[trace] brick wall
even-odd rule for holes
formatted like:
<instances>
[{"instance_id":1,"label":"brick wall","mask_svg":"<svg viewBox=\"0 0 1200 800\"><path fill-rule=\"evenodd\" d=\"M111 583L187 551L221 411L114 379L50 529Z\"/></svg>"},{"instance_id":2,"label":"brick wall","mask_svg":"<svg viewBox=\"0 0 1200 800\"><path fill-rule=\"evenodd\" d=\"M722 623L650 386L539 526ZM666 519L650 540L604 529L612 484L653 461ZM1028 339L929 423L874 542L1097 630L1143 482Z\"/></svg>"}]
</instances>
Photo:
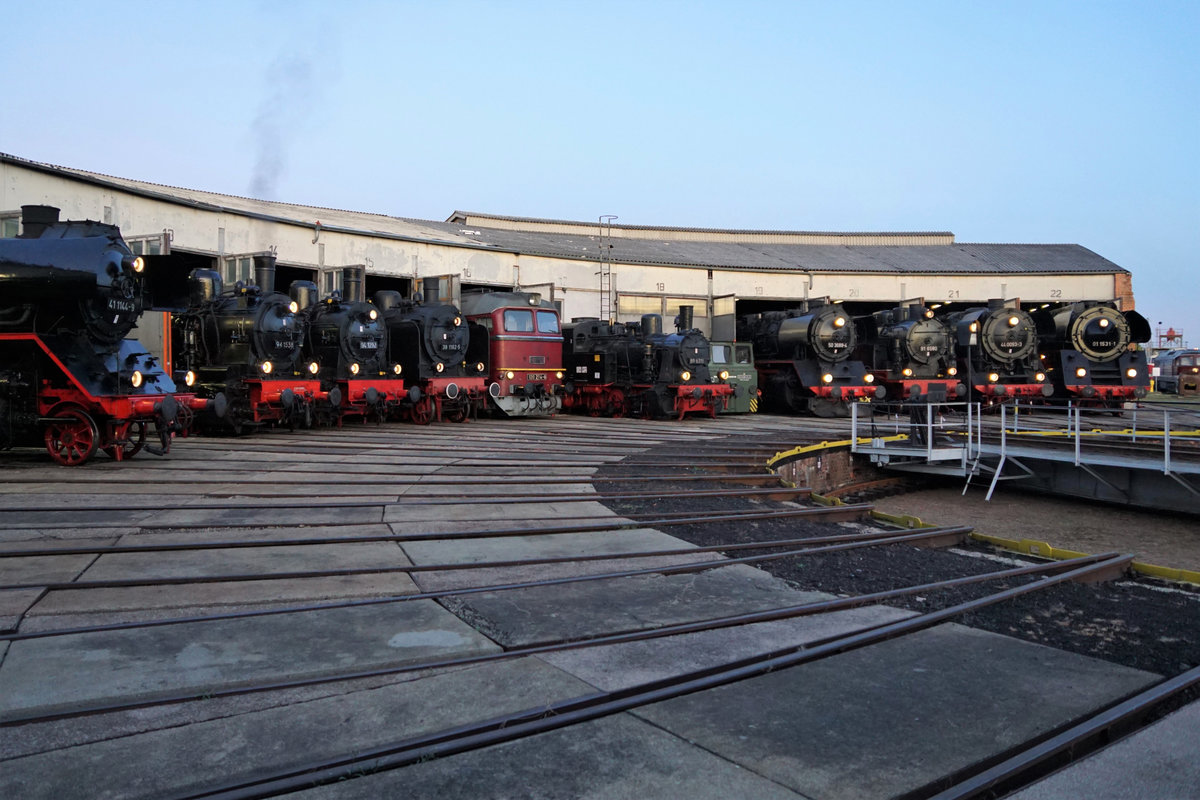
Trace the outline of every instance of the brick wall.
<instances>
[{"instance_id":1,"label":"brick wall","mask_svg":"<svg viewBox=\"0 0 1200 800\"><path fill-rule=\"evenodd\" d=\"M780 476L796 485L809 487L818 495L849 485L874 480L884 475L866 459L854 459L848 447L818 452L784 465L777 470Z\"/></svg>"}]
</instances>

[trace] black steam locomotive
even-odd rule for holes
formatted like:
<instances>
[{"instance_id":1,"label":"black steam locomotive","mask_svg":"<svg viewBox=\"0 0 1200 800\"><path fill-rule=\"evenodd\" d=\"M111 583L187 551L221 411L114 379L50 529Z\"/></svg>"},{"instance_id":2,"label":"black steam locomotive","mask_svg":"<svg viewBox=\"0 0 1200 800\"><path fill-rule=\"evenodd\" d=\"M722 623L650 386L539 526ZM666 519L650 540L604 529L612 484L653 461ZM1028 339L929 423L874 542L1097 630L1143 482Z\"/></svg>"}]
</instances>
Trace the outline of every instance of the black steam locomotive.
<instances>
[{"instance_id":1,"label":"black steam locomotive","mask_svg":"<svg viewBox=\"0 0 1200 800\"><path fill-rule=\"evenodd\" d=\"M315 303L316 287L311 282L297 281L292 284L292 294L297 300L306 328L304 358L316 362L316 373L328 402L317 406L319 422L340 424L347 417L383 419L397 414L405 395L401 363L389 358L388 332L378 309L363 299L363 268L344 268L343 273L343 290Z\"/></svg>"},{"instance_id":2,"label":"black steam locomotive","mask_svg":"<svg viewBox=\"0 0 1200 800\"><path fill-rule=\"evenodd\" d=\"M563 326L563 358L567 379L564 407L597 416L683 417L687 413L704 413L714 417L734 390L725 382L727 374L712 380L709 373L710 347L707 338L698 330L692 329L692 307L683 306L676 321L677 333L663 334L661 314L645 314L640 322L624 323L585 319Z\"/></svg>"},{"instance_id":3,"label":"black steam locomotive","mask_svg":"<svg viewBox=\"0 0 1200 800\"><path fill-rule=\"evenodd\" d=\"M196 375L195 391L203 397L224 399L203 422L239 432L272 424L311 426L318 403L328 403L328 393L321 390L317 361L304 359L305 319L299 315L299 302L290 296L273 291L275 266L273 257L255 257L255 284L237 283L231 290L223 291L219 272L201 269L193 270L189 277L190 307L173 318L174 350L178 365ZM297 292L302 298L307 289L299 285Z\"/></svg>"},{"instance_id":4,"label":"black steam locomotive","mask_svg":"<svg viewBox=\"0 0 1200 800\"><path fill-rule=\"evenodd\" d=\"M1120 404L1126 400L1144 397L1149 388L1149 371L1145 351L1131 349L1131 345L1149 341L1152 335L1149 322L1135 311L1122 312L1114 302L1084 301L1053 309L1039 309L1034 315L1038 330L1040 357L1043 368L1053 385L1055 396L1103 406Z\"/></svg>"},{"instance_id":5,"label":"black steam locomotive","mask_svg":"<svg viewBox=\"0 0 1200 800\"><path fill-rule=\"evenodd\" d=\"M783 311L770 311L739 317L737 325L737 340L752 342L764 404L767 408L790 413L808 412L824 417L849 416L849 403L859 399L882 398L885 392L861 360L853 358L859 339L854 321L842 307L823 298L804 301L800 307Z\"/></svg>"},{"instance_id":6,"label":"black steam locomotive","mask_svg":"<svg viewBox=\"0 0 1200 800\"><path fill-rule=\"evenodd\" d=\"M1040 364L1038 356L1038 337L1036 325L1030 314L1003 300L993 299L987 305L947 314L945 321L955 333L959 375L965 379L975 398L988 403L1001 402L1007 398L1044 398L1052 396L1053 388Z\"/></svg>"},{"instance_id":7,"label":"black steam locomotive","mask_svg":"<svg viewBox=\"0 0 1200 800\"><path fill-rule=\"evenodd\" d=\"M954 340L951 329L919 300L892 309L879 311L858 321L866 334L858 354L863 361L869 364L877 383L883 386L890 400L920 402L941 402L966 396L966 386L957 380L958 371L955 357Z\"/></svg>"},{"instance_id":8,"label":"black steam locomotive","mask_svg":"<svg viewBox=\"0 0 1200 800\"><path fill-rule=\"evenodd\" d=\"M467 322L455 306L447 304L423 304L419 295L412 300L405 300L395 291L375 292L374 302L387 329L389 353L400 365L408 387L406 399L400 408L400 415L418 424L427 424L433 420L464 421L485 402L486 362L486 345L482 355L471 351L471 332Z\"/></svg>"},{"instance_id":9,"label":"black steam locomotive","mask_svg":"<svg viewBox=\"0 0 1200 800\"><path fill-rule=\"evenodd\" d=\"M65 465L83 465L99 448L118 461L131 457L143 448L161 455L169 449L172 433L186 430L187 417L206 404L190 394L176 394L176 384L139 342L126 338L144 311L144 260L131 252L115 226L89 221L58 221L59 209L46 206L23 206L23 233L17 238L0 240L0 449L42 443L55 461ZM151 425L157 435L158 445L145 445Z\"/></svg>"}]
</instances>

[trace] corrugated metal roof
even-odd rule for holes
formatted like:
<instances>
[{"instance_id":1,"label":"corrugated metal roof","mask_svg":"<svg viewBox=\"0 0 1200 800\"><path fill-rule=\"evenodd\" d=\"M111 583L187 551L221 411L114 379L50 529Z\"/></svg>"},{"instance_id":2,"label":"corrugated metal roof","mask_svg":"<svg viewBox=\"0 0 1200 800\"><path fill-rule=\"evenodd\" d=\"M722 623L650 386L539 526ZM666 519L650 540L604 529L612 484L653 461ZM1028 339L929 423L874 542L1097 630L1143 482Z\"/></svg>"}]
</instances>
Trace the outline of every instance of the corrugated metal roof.
<instances>
[{"instance_id":1,"label":"corrugated metal roof","mask_svg":"<svg viewBox=\"0 0 1200 800\"><path fill-rule=\"evenodd\" d=\"M854 245L774 243L750 241L676 239L662 240L647 237L654 231L712 231L736 235L739 231L623 226L642 233L637 238L605 236L602 244L600 236L558 231L539 232L479 226L486 218L535 223L559 221L454 212L449 222L430 221L261 200L154 184L36 162L0 153L0 161L91 183L109 186L164 201L313 228L318 220L323 228L361 235L529 255L624 264L755 271L895 273L1070 273L1089 274L1127 272L1122 267L1077 244L864 244ZM844 234L848 236L945 236L952 242L952 234L883 234ZM769 231L746 231L748 238L757 238ZM475 225L453 220L473 218ZM585 223L562 223L578 227Z\"/></svg>"}]
</instances>

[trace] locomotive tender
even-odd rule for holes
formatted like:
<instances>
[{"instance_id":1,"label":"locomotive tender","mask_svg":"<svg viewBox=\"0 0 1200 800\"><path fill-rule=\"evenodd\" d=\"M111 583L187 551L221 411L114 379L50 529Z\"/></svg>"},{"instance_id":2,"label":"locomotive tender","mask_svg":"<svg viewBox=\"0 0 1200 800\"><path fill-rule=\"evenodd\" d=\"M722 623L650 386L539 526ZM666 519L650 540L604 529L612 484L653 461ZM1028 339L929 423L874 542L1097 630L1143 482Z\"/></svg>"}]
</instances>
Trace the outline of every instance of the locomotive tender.
<instances>
[{"instance_id":1,"label":"locomotive tender","mask_svg":"<svg viewBox=\"0 0 1200 800\"><path fill-rule=\"evenodd\" d=\"M179 365L196 376L196 392L204 397L224 398L224 411L202 421L239 431L271 424L311 426L317 403L328 403L328 393L321 389L316 361L303 359L304 320L299 314L299 303L290 296L274 291L274 257L255 256L255 284L246 285L239 281L230 291L223 291L220 274L212 270L194 269L188 279L190 302L189 309L173 315L174 350Z\"/></svg>"},{"instance_id":2,"label":"locomotive tender","mask_svg":"<svg viewBox=\"0 0 1200 800\"><path fill-rule=\"evenodd\" d=\"M661 314L645 314L639 323L608 322L595 319L579 320L564 326L563 360L570 378L563 407L582 410L591 415L623 416L630 414L651 417L682 417L689 413L703 413L714 417L734 391L727 383L728 372L711 381L708 366L711 354L708 340L700 331L692 328L692 307L683 305L676 321L677 333L663 334Z\"/></svg>"},{"instance_id":3,"label":"locomotive tender","mask_svg":"<svg viewBox=\"0 0 1200 800\"><path fill-rule=\"evenodd\" d=\"M177 394L174 381L138 341L126 338L145 309L144 260L132 253L115 226L91 221L60 221L57 207L22 206L22 235L0 243L0 449L41 442L56 462L71 466L84 464L99 448L118 461L131 457L143 448L160 455L168 451L173 433L185 431L191 413L208 405L191 394ZM160 443L146 447L147 430L153 426Z\"/></svg>"},{"instance_id":4,"label":"locomotive tender","mask_svg":"<svg viewBox=\"0 0 1200 800\"><path fill-rule=\"evenodd\" d=\"M1149 322L1135 311L1123 312L1111 301L1084 301L1051 310L1041 309L1034 314L1038 329L1040 357L1044 369L1053 384L1056 396L1102 405L1116 405L1126 400L1144 397L1149 389L1149 370L1145 351L1130 348L1133 344L1147 342L1152 337Z\"/></svg>"},{"instance_id":5,"label":"locomotive tender","mask_svg":"<svg viewBox=\"0 0 1200 800\"><path fill-rule=\"evenodd\" d=\"M477 413L485 398L486 364L483 358L471 361L471 330L458 308L448 304L423 304L419 294L412 300L403 300L398 292L389 290L374 293L374 305L379 309L389 337L389 354L399 363L409 389L399 414L417 424L427 424L433 420L464 421L473 413Z\"/></svg>"},{"instance_id":6,"label":"locomotive tender","mask_svg":"<svg viewBox=\"0 0 1200 800\"><path fill-rule=\"evenodd\" d=\"M790 413L808 412L824 417L849 416L849 402L885 397L884 387L875 385L875 379L861 360L852 358L859 340L854 322L840 304L830 303L828 297L803 301L799 307L783 311L770 311L739 317L737 324L737 340L752 342L764 403L768 408Z\"/></svg>"},{"instance_id":7,"label":"locomotive tender","mask_svg":"<svg viewBox=\"0 0 1200 800\"><path fill-rule=\"evenodd\" d=\"M497 412L509 417L554 415L562 410L564 389L563 340L558 311L538 293L512 291L465 292L461 298L462 313L472 323L467 363L482 361L487 365L489 403Z\"/></svg>"}]
</instances>

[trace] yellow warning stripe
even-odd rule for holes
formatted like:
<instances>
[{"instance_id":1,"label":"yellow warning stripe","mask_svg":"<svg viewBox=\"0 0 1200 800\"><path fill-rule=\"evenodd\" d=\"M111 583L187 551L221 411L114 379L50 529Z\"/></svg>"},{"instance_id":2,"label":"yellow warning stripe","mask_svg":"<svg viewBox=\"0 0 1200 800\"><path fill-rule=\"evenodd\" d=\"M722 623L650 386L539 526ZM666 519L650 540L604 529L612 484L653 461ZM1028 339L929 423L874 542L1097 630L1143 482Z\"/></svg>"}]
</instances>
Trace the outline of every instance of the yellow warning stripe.
<instances>
[{"instance_id":1,"label":"yellow warning stripe","mask_svg":"<svg viewBox=\"0 0 1200 800\"><path fill-rule=\"evenodd\" d=\"M1082 557L1090 554L1061 548L1057 548L1044 541L1028 539L1015 540L981 534L973 533L972 538L985 542L1006 550L1057 560L1063 560ZM1131 567L1134 571L1146 575L1172 581L1200 584L1200 571L1158 566L1134 560Z\"/></svg>"},{"instance_id":2,"label":"yellow warning stripe","mask_svg":"<svg viewBox=\"0 0 1200 800\"><path fill-rule=\"evenodd\" d=\"M1133 435L1151 437L1165 437L1166 431L1141 430L1135 431L1129 428L1123 429L1103 429L1096 428L1086 431L1080 431L1079 436L1116 435ZM1038 437L1073 437L1077 434L1073 431L1018 431L1011 429L1006 429L1007 435ZM1193 437L1200 436L1200 429L1190 430L1171 431L1172 438L1179 437Z\"/></svg>"},{"instance_id":3,"label":"yellow warning stripe","mask_svg":"<svg viewBox=\"0 0 1200 800\"><path fill-rule=\"evenodd\" d=\"M772 468L777 464L786 459L801 456L808 453L850 446L853 440L847 439L832 442L824 441L816 444L800 446L777 454L767 461L767 467ZM895 441L907 439L907 435L902 434L885 437L881 437L880 441ZM876 439L870 437L859 437L858 444L869 444Z\"/></svg>"}]
</instances>

